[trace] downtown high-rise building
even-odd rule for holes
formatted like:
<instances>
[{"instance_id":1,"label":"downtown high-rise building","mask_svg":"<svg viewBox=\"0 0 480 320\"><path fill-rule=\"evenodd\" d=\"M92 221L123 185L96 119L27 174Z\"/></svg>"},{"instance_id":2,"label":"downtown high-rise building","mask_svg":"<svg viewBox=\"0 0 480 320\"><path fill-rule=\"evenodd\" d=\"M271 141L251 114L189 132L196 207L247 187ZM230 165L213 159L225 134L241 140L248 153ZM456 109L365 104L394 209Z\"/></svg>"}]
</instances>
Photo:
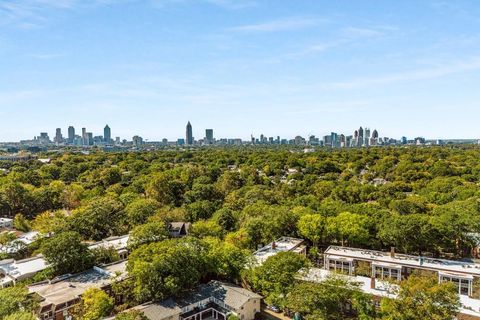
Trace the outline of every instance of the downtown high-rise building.
<instances>
[{"instance_id":1,"label":"downtown high-rise building","mask_svg":"<svg viewBox=\"0 0 480 320\"><path fill-rule=\"evenodd\" d=\"M106 143L111 143L112 140L111 135L111 130L109 126L107 124L104 129L104 136L103 136L105 144Z\"/></svg>"},{"instance_id":2,"label":"downtown high-rise building","mask_svg":"<svg viewBox=\"0 0 480 320\"><path fill-rule=\"evenodd\" d=\"M205 139L205 143L208 144L213 144L214 141L212 140L214 139L213 136L213 129L206 129L205 134L206 134Z\"/></svg>"},{"instance_id":3,"label":"downtown high-rise building","mask_svg":"<svg viewBox=\"0 0 480 320\"><path fill-rule=\"evenodd\" d=\"M88 145L87 140L88 139L87 135L86 128L82 128L82 145Z\"/></svg>"},{"instance_id":4,"label":"downtown high-rise building","mask_svg":"<svg viewBox=\"0 0 480 320\"><path fill-rule=\"evenodd\" d=\"M55 143L59 144L63 142L63 138L61 130L61 128L57 128L56 131L55 137L54 140Z\"/></svg>"},{"instance_id":5,"label":"downtown high-rise building","mask_svg":"<svg viewBox=\"0 0 480 320\"><path fill-rule=\"evenodd\" d=\"M185 143L188 145L193 145L193 133L192 126L190 122L188 122L186 128L186 138Z\"/></svg>"},{"instance_id":6,"label":"downtown high-rise building","mask_svg":"<svg viewBox=\"0 0 480 320\"><path fill-rule=\"evenodd\" d=\"M68 131L68 142L69 144L73 144L75 140L75 128L73 126L69 126Z\"/></svg>"}]
</instances>

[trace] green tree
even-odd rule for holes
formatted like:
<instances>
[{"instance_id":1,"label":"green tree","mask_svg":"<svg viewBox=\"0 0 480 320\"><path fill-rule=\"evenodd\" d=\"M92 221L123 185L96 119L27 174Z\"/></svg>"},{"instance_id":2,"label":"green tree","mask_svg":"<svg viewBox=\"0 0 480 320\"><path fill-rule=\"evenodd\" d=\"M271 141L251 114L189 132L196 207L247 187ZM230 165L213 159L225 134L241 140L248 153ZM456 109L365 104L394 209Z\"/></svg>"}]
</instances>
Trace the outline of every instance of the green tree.
<instances>
[{"instance_id":1,"label":"green tree","mask_svg":"<svg viewBox=\"0 0 480 320\"><path fill-rule=\"evenodd\" d=\"M216 221L210 220L201 220L192 224L189 233L192 236L200 238L209 237L207 236L221 238L223 233L223 229L222 228Z\"/></svg>"},{"instance_id":2,"label":"green tree","mask_svg":"<svg viewBox=\"0 0 480 320\"><path fill-rule=\"evenodd\" d=\"M4 320L37 320L37 317L31 312L16 312L14 313L9 315L4 318Z\"/></svg>"},{"instance_id":3,"label":"green tree","mask_svg":"<svg viewBox=\"0 0 480 320\"><path fill-rule=\"evenodd\" d=\"M168 231L163 221L154 221L144 224L140 225L134 228L130 234L128 242L128 247L132 250L137 248L142 245L161 241L167 239L169 235Z\"/></svg>"},{"instance_id":4,"label":"green tree","mask_svg":"<svg viewBox=\"0 0 480 320\"><path fill-rule=\"evenodd\" d=\"M110 315L113 310L114 306L114 299L108 295L105 291L97 288L89 288L83 293L79 309L80 309L79 313L82 320L99 320Z\"/></svg>"},{"instance_id":5,"label":"green tree","mask_svg":"<svg viewBox=\"0 0 480 320\"><path fill-rule=\"evenodd\" d=\"M151 180L147 187L146 191L148 196L154 199L163 205L168 206L180 206L183 200L183 196L185 185L181 180L175 178L171 172L163 172L155 175Z\"/></svg>"},{"instance_id":6,"label":"green tree","mask_svg":"<svg viewBox=\"0 0 480 320\"><path fill-rule=\"evenodd\" d=\"M148 320L148 319L141 311L135 310L131 310L133 311L129 311L118 314L115 319L118 320Z\"/></svg>"},{"instance_id":7,"label":"green tree","mask_svg":"<svg viewBox=\"0 0 480 320\"><path fill-rule=\"evenodd\" d=\"M110 197L105 197L103 198L97 198L91 201L84 207L75 210L70 219L70 228L82 235L84 238L98 241L121 232L121 222L123 221L124 215L123 207L122 203Z\"/></svg>"},{"instance_id":8,"label":"green tree","mask_svg":"<svg viewBox=\"0 0 480 320\"><path fill-rule=\"evenodd\" d=\"M133 226L139 225L145 223L149 217L154 215L157 209L159 209L159 204L156 200L150 199L139 199L131 203L126 206L125 211L130 225Z\"/></svg>"},{"instance_id":9,"label":"green tree","mask_svg":"<svg viewBox=\"0 0 480 320\"><path fill-rule=\"evenodd\" d=\"M369 231L367 226L368 222L368 217L359 214L347 212L343 212L338 215L334 217L329 217L327 220L327 231L331 237L342 244L342 246L347 245L366 243L369 238Z\"/></svg>"},{"instance_id":10,"label":"green tree","mask_svg":"<svg viewBox=\"0 0 480 320\"><path fill-rule=\"evenodd\" d=\"M331 277L320 283L310 283L304 282L296 284L286 298L286 306L290 311L299 313L307 319L321 319L330 320L343 319L350 315L350 311L346 306L352 306L358 318L364 320L371 319L373 320L376 315L375 307L371 297L361 292L358 284L339 277Z\"/></svg>"},{"instance_id":11,"label":"green tree","mask_svg":"<svg viewBox=\"0 0 480 320\"><path fill-rule=\"evenodd\" d=\"M114 247L110 246L111 247L105 247L101 246L90 251L93 258L94 264L95 265L97 266L105 264L109 264L120 260L120 257L117 251Z\"/></svg>"},{"instance_id":12,"label":"green tree","mask_svg":"<svg viewBox=\"0 0 480 320\"><path fill-rule=\"evenodd\" d=\"M47 262L51 264L56 274L77 273L92 267L93 260L91 253L88 249L87 245L84 244L79 234L72 231L57 234L45 242L42 246L41 250Z\"/></svg>"},{"instance_id":13,"label":"green tree","mask_svg":"<svg viewBox=\"0 0 480 320\"><path fill-rule=\"evenodd\" d=\"M267 303L283 305L283 299L291 289L295 282L295 277L300 269L305 268L309 264L307 259L303 256L290 252L282 252L269 258L261 265L250 270L246 271L246 279L256 291L261 293L266 299Z\"/></svg>"},{"instance_id":14,"label":"green tree","mask_svg":"<svg viewBox=\"0 0 480 320\"><path fill-rule=\"evenodd\" d=\"M322 242L323 236L325 232L326 226L326 219L322 216L318 214L306 214L299 219L297 226L300 234L304 237L312 242L316 246Z\"/></svg>"},{"instance_id":15,"label":"green tree","mask_svg":"<svg viewBox=\"0 0 480 320\"><path fill-rule=\"evenodd\" d=\"M401 283L397 297L394 299L383 298L380 310L382 315L381 319L388 320L410 320L423 319L442 320L455 319L459 311L461 305L457 290L452 283L438 283L438 277L429 277L417 275L412 275Z\"/></svg>"},{"instance_id":16,"label":"green tree","mask_svg":"<svg viewBox=\"0 0 480 320\"><path fill-rule=\"evenodd\" d=\"M430 217L426 215L418 214L403 215L393 214L392 215L385 217L380 224L378 234L379 239L386 245L391 245L397 247L401 252L410 253L416 252L420 255L426 251L435 251L435 245L439 243L442 238L438 233L434 226L430 222Z\"/></svg>"},{"instance_id":17,"label":"green tree","mask_svg":"<svg viewBox=\"0 0 480 320\"><path fill-rule=\"evenodd\" d=\"M128 271L135 281L135 286L134 291L138 300L142 301L155 300L160 300L180 294L183 290L187 290L194 287L199 281L205 270L205 263L203 258L202 249L198 242L188 239L172 239L141 246L132 252L129 258Z\"/></svg>"},{"instance_id":18,"label":"green tree","mask_svg":"<svg viewBox=\"0 0 480 320\"><path fill-rule=\"evenodd\" d=\"M210 273L215 277L225 279L231 281L236 281L240 279L241 273L242 271L250 260L250 254L248 250L241 249L230 243L221 241L220 239L213 237L206 237L202 242L206 249L204 254L208 271Z\"/></svg>"},{"instance_id":19,"label":"green tree","mask_svg":"<svg viewBox=\"0 0 480 320\"><path fill-rule=\"evenodd\" d=\"M16 214L14 218L13 223L14 228L21 231L26 232L30 231L30 226L28 220L21 214Z\"/></svg>"},{"instance_id":20,"label":"green tree","mask_svg":"<svg viewBox=\"0 0 480 320\"><path fill-rule=\"evenodd\" d=\"M27 288L22 286L15 286L17 287L12 287L0 289L0 319L4 319L8 316L16 313L20 310L24 310L26 312L33 310L35 305L34 301L30 298L29 293Z\"/></svg>"},{"instance_id":21,"label":"green tree","mask_svg":"<svg viewBox=\"0 0 480 320\"><path fill-rule=\"evenodd\" d=\"M37 231L43 234L56 233L62 232L68 230L68 226L67 217L64 211L60 210L52 212L48 211L41 214L37 215L33 221L32 225L32 229Z\"/></svg>"}]
</instances>

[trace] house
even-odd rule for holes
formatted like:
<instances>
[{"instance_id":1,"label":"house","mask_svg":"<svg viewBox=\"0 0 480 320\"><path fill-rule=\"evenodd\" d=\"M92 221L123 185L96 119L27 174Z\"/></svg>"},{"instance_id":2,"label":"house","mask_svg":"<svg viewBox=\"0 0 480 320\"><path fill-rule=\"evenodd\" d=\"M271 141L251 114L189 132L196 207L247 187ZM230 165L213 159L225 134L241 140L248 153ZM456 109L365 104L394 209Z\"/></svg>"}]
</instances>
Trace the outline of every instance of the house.
<instances>
[{"instance_id":1,"label":"house","mask_svg":"<svg viewBox=\"0 0 480 320\"><path fill-rule=\"evenodd\" d=\"M150 320L189 320L212 319L226 320L229 315L233 314L242 320L254 320L257 313L260 312L262 297L250 291L232 284L225 283L217 281L213 281L207 284L202 285L193 293L185 299L177 300L169 299L165 301L157 303L150 303L136 307L135 309L141 311Z\"/></svg>"},{"instance_id":2,"label":"house","mask_svg":"<svg viewBox=\"0 0 480 320\"><path fill-rule=\"evenodd\" d=\"M437 277L439 282L452 282L456 286L462 305L458 319L480 319L480 288L478 284L480 280L480 264L469 262L430 258L396 253L393 247L390 252L385 252L345 247L331 246L324 252L324 265L322 269L315 268L302 272L299 278L307 281L320 282L330 275L342 275L360 284L361 290L377 298L387 297L395 298L398 290L397 282L418 271Z\"/></svg>"},{"instance_id":3,"label":"house","mask_svg":"<svg viewBox=\"0 0 480 320\"><path fill-rule=\"evenodd\" d=\"M268 258L277 254L281 252L294 252L302 255L306 255L306 247L304 244L304 240L295 238L287 237L282 237L260 249L253 254L258 264L263 264Z\"/></svg>"},{"instance_id":4,"label":"house","mask_svg":"<svg viewBox=\"0 0 480 320\"><path fill-rule=\"evenodd\" d=\"M35 296L39 302L37 313L40 320L61 320L68 319L72 308L77 305L85 291L90 288L98 288L104 290L109 293L113 280L120 279L127 277L126 267L127 261L121 261L101 268L95 267L87 271L73 275L68 274L49 281L40 282L29 286L29 292Z\"/></svg>"},{"instance_id":5,"label":"house","mask_svg":"<svg viewBox=\"0 0 480 320\"><path fill-rule=\"evenodd\" d=\"M32 277L39 272L43 271L49 266L42 256L34 257L17 261L13 259L9 259L0 261L0 288L15 285L19 281L27 279Z\"/></svg>"},{"instance_id":6,"label":"house","mask_svg":"<svg viewBox=\"0 0 480 320\"><path fill-rule=\"evenodd\" d=\"M112 248L116 251L119 256L121 260L127 259L128 257L128 253L127 246L129 238L129 235L124 235L122 236L118 236L110 237L96 243L89 245L88 249L93 250L101 248L107 249Z\"/></svg>"},{"instance_id":7,"label":"house","mask_svg":"<svg viewBox=\"0 0 480 320\"><path fill-rule=\"evenodd\" d=\"M171 222L168 227L169 232L171 237L176 238L183 237L188 235L191 224L192 223L184 222Z\"/></svg>"}]
</instances>

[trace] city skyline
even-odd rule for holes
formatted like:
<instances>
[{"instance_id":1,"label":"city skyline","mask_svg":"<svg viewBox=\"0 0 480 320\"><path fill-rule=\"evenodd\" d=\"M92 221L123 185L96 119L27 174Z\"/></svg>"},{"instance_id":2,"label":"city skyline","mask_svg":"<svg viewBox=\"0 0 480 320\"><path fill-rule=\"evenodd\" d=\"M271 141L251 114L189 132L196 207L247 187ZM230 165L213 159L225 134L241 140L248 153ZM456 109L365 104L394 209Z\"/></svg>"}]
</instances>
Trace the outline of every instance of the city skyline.
<instances>
[{"instance_id":1,"label":"city skyline","mask_svg":"<svg viewBox=\"0 0 480 320\"><path fill-rule=\"evenodd\" d=\"M476 88L480 78L480 43L478 39L480 8L475 1L464 0L452 2L435 0L386 3L368 0L359 2L348 1L302 0L276 5L266 1L254 0L239 1L227 0L103 1L5 0L0 3L0 61L8 62L1 65L0 90L0 141L28 139L42 131L68 123L78 123L100 133L106 122L117 129L116 134L125 137L137 135L153 140L163 137L175 139L188 118L199 128L214 127L218 136L231 136L247 139L251 134L272 136L321 135L331 131L346 132L364 122L381 129L388 136L424 136L430 138L478 138L476 121L480 116L480 93Z\"/></svg>"},{"instance_id":2,"label":"city skyline","mask_svg":"<svg viewBox=\"0 0 480 320\"><path fill-rule=\"evenodd\" d=\"M386 134L379 135L377 128L372 128L367 126L347 131L329 130L319 134L310 133L306 135L299 134L295 134L291 136L282 136L278 134L267 135L263 133L253 134L246 138L226 135L220 136L215 136L216 130L209 128L197 128L188 121L186 125L186 133L182 134L170 139L164 136L159 136L153 139L146 138L140 135L136 134L132 137L117 135L119 134L112 135L111 127L107 124L102 128L103 134L98 129L97 131L84 127L77 131L77 127L73 125L69 125L66 130L61 127L57 127L52 137L50 130L44 130L30 138L10 141L0 141L0 143L12 143L25 142L37 140L44 140L50 143L80 145L93 145L100 142L107 144L112 144L124 141L133 141L140 139L141 143L148 142L181 142L181 144L190 145L199 142L207 145L222 139L240 140L248 143L254 139L258 142L272 142L272 140L276 142L280 139L286 141L292 141L298 138L302 138L307 142L313 138L324 142L326 137L331 137L332 140L339 142L347 138L354 139L367 140L371 138L378 139L388 138L398 142L405 141L414 141L419 138L423 141L462 140L480 140L474 137L454 138L447 137L443 138L432 138L421 135L408 136L404 135L398 136L390 136ZM195 132L200 133L195 136Z\"/></svg>"}]
</instances>

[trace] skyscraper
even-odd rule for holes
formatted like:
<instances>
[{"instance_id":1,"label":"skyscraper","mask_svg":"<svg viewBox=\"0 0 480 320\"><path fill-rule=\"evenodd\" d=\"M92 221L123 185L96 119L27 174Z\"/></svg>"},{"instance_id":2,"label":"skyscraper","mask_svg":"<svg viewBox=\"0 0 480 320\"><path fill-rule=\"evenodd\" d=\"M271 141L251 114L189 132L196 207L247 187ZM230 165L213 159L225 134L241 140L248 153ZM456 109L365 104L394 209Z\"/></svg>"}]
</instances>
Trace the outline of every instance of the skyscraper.
<instances>
[{"instance_id":1,"label":"skyscraper","mask_svg":"<svg viewBox=\"0 0 480 320\"><path fill-rule=\"evenodd\" d=\"M206 129L206 137L205 142L208 144L213 144L213 129Z\"/></svg>"},{"instance_id":2,"label":"skyscraper","mask_svg":"<svg viewBox=\"0 0 480 320\"><path fill-rule=\"evenodd\" d=\"M358 131L358 137L357 146L363 146L364 144L364 130L361 126Z\"/></svg>"},{"instance_id":3,"label":"skyscraper","mask_svg":"<svg viewBox=\"0 0 480 320\"><path fill-rule=\"evenodd\" d=\"M68 131L68 142L69 144L73 144L75 139L75 128L73 126L69 126Z\"/></svg>"},{"instance_id":4,"label":"skyscraper","mask_svg":"<svg viewBox=\"0 0 480 320\"><path fill-rule=\"evenodd\" d=\"M61 132L61 128L57 128L56 130L56 134L54 140L54 142L58 144L63 142L63 137Z\"/></svg>"},{"instance_id":5,"label":"skyscraper","mask_svg":"<svg viewBox=\"0 0 480 320\"><path fill-rule=\"evenodd\" d=\"M82 145L87 145L87 135L86 128L82 128Z\"/></svg>"},{"instance_id":6,"label":"skyscraper","mask_svg":"<svg viewBox=\"0 0 480 320\"><path fill-rule=\"evenodd\" d=\"M192 126L190 122L188 122L186 128L186 144L189 145L193 145L193 135Z\"/></svg>"},{"instance_id":7,"label":"skyscraper","mask_svg":"<svg viewBox=\"0 0 480 320\"><path fill-rule=\"evenodd\" d=\"M104 142L107 143L111 143L111 130L109 126L107 124L104 129Z\"/></svg>"}]
</instances>

